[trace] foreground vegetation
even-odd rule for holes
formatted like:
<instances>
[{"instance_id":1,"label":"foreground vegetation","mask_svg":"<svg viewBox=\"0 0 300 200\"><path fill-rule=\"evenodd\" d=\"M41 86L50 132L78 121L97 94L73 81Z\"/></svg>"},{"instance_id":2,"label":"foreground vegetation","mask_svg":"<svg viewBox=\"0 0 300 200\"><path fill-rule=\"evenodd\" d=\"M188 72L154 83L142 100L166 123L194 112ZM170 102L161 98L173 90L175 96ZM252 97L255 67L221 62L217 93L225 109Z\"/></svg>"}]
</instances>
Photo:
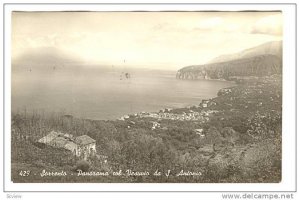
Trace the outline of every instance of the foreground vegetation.
<instances>
[{"instance_id":1,"label":"foreground vegetation","mask_svg":"<svg viewBox=\"0 0 300 200\"><path fill-rule=\"evenodd\" d=\"M134 115L129 116L122 120L109 121L97 120L79 119L69 115L31 112L12 113L12 181L17 182L204 182L281 182L281 142L282 108L282 83L281 76L274 75L266 77L253 77L246 80L240 80L237 86L220 91L217 97L210 100L206 108L202 105L193 107L161 111L167 113L186 116L190 113L203 113L201 120L175 120ZM36 141L53 130L70 133L76 136L86 134L96 140L98 157L94 158L83 164L74 157L66 150L49 147L41 148L37 145ZM120 176L78 176L78 169L88 172L119 172L121 169L124 174ZM63 170L68 176L40 176L42 170L59 172ZM128 175L125 170L133 172L149 172L151 175L141 176L136 174ZM201 172L201 175L193 175L177 176L182 171L187 172ZM169 169L169 175L153 176L154 171L158 171L167 174ZM23 173L30 170L29 174Z\"/></svg>"}]
</instances>

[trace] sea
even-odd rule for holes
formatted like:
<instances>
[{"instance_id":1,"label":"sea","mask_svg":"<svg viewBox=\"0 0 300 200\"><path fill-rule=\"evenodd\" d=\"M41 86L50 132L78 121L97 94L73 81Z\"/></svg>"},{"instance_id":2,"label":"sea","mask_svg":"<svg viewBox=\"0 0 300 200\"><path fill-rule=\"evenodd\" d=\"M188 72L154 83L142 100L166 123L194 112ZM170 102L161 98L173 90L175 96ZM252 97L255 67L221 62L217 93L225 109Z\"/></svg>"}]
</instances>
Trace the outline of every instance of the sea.
<instances>
[{"instance_id":1,"label":"sea","mask_svg":"<svg viewBox=\"0 0 300 200\"><path fill-rule=\"evenodd\" d=\"M218 89L234 86L233 82L214 80L184 80L176 79L176 71L160 70L133 68L119 68L112 66L108 67L86 66L61 67L53 66L21 66L12 66L11 87L12 112L23 112L25 109L28 113L33 112L59 113L71 115L80 118L100 120L115 120L125 115L143 112L156 112L162 109L169 108L179 108L197 105L204 99L209 99L217 96Z\"/></svg>"}]
</instances>

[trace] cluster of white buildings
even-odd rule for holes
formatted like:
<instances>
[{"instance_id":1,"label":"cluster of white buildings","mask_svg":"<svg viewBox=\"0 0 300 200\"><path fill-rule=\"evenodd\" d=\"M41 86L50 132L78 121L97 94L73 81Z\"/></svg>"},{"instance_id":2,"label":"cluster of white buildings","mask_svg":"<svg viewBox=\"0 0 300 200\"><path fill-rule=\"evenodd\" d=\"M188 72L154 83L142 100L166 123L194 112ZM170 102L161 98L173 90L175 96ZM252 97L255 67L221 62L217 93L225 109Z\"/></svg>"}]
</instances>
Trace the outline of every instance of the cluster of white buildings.
<instances>
[{"instance_id":1,"label":"cluster of white buildings","mask_svg":"<svg viewBox=\"0 0 300 200\"><path fill-rule=\"evenodd\" d=\"M142 113L138 114L138 117L142 118L151 117L149 118L162 119L174 120L185 121L202 121L204 122L209 120L208 116L213 113L215 113L218 111L210 110L206 110L208 111L194 112L193 111L188 113L183 112L182 114L171 113L167 112L153 113Z\"/></svg>"}]
</instances>

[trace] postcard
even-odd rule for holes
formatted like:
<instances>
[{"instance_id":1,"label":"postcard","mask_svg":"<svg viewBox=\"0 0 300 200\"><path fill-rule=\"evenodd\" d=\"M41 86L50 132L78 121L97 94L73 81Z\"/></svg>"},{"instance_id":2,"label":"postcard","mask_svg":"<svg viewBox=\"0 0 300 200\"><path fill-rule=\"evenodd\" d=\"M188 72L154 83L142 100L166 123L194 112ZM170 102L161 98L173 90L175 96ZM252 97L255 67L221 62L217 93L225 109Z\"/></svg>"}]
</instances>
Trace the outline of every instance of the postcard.
<instances>
[{"instance_id":1,"label":"postcard","mask_svg":"<svg viewBox=\"0 0 300 200\"><path fill-rule=\"evenodd\" d=\"M294 132L285 132L283 121L284 81L286 67L293 71L293 65L285 66L293 57L286 57L286 50L293 41L292 32L284 32L288 20L287 9L294 6L276 5L267 9L262 4L253 8L227 7L211 9L199 6L194 9L163 6L159 9L152 9L151 5L140 7L122 8L106 4L107 10L100 6L95 9L78 8L68 4L62 9L50 4L42 9L34 5L28 6L7 5L10 30L7 34L6 44L11 48L8 53L10 65L4 68L10 72L9 88L10 107L5 110L10 117L5 137L9 142L9 164L7 180L13 185L35 183L41 185L48 183L85 185L91 183L105 184L106 189L115 184L137 184L137 190L146 190L143 184L159 184L170 188L171 184L193 184L192 191L204 190L200 185L205 185L214 190L213 185L222 184L237 184L275 185L279 185L288 182L285 174L283 148L283 140L286 134L293 142Z\"/></svg>"}]
</instances>

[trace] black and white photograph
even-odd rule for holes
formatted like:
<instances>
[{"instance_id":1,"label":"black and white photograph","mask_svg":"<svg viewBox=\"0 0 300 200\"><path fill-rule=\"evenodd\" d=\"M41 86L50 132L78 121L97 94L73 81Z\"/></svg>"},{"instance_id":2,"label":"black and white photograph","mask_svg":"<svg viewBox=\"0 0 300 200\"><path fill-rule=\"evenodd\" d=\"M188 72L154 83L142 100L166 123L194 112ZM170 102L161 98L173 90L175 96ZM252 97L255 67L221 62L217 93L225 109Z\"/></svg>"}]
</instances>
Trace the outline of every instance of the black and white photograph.
<instances>
[{"instance_id":1,"label":"black and white photograph","mask_svg":"<svg viewBox=\"0 0 300 200\"><path fill-rule=\"evenodd\" d=\"M277 183L281 181L282 71L282 15L280 11L257 12L242 11L234 12L56 12L27 12L17 11L12 13L12 115L11 119L12 181L33 183L52 182L163 183L167 182L176 183Z\"/></svg>"},{"instance_id":2,"label":"black and white photograph","mask_svg":"<svg viewBox=\"0 0 300 200\"><path fill-rule=\"evenodd\" d=\"M297 10L295 4L183 4L89 4L42 4L36 3L29 4L7 3L3 8L3 124L3 186L7 199L21 199L31 192L54 192L93 192L94 196L101 192L194 192L213 192L222 199L273 199L273 192L288 192L278 199L294 199L293 192L297 191L297 54ZM256 192L270 192L268 197L255 197Z\"/></svg>"}]
</instances>

